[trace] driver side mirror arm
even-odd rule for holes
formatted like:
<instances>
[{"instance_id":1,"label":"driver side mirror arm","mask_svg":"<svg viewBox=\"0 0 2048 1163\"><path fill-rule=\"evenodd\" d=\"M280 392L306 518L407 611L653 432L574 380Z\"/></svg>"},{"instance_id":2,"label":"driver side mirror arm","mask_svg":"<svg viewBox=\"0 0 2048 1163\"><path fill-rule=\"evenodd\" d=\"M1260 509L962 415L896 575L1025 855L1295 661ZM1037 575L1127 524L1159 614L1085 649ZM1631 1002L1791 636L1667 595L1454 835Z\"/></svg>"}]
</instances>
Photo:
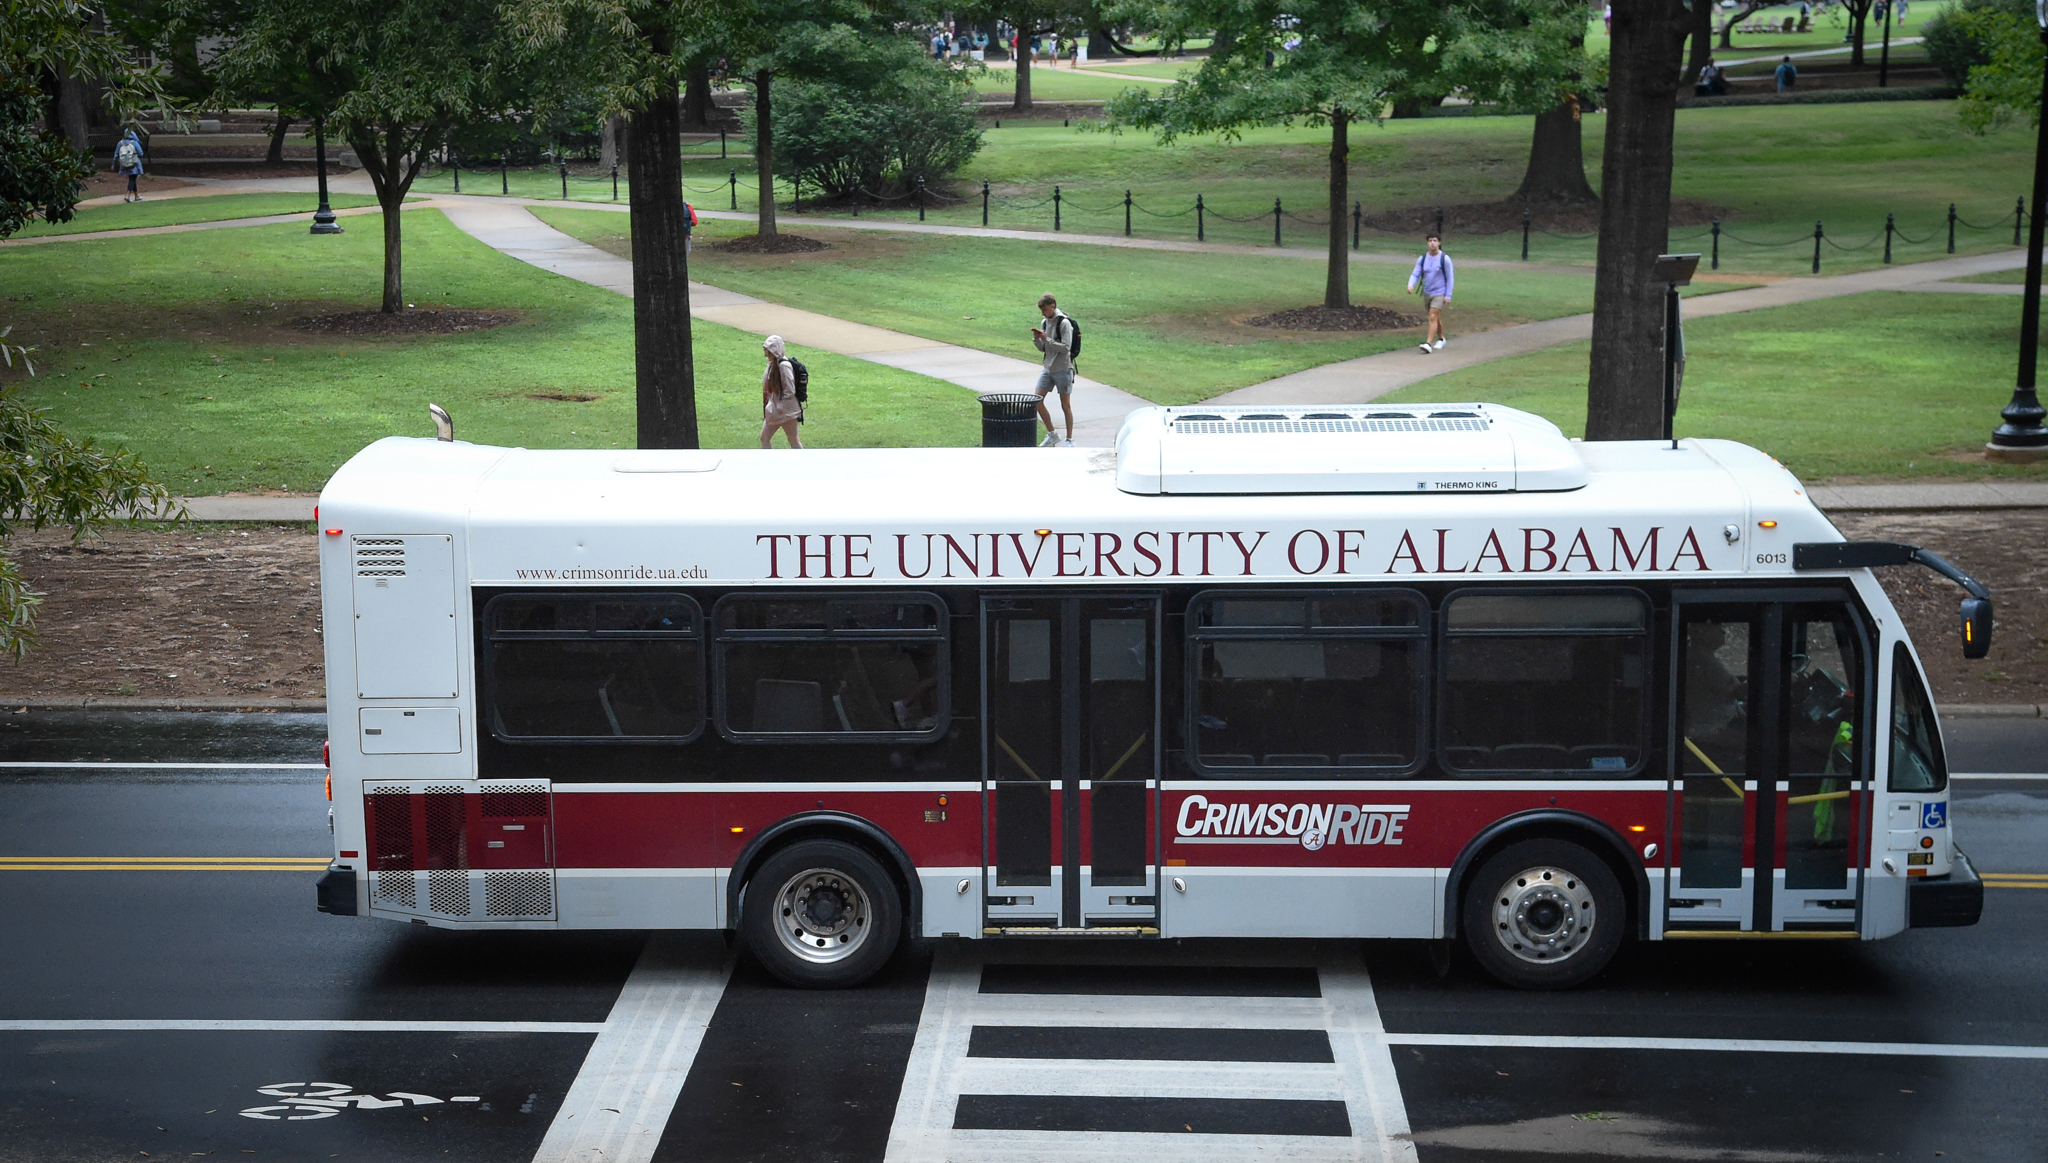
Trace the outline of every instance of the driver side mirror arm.
<instances>
[{"instance_id":1,"label":"driver side mirror arm","mask_svg":"<svg viewBox=\"0 0 2048 1163\"><path fill-rule=\"evenodd\" d=\"M1961 602L1960 612L1963 652L1966 660L1986 657L1992 640L1993 614L1990 590L1985 585L1936 553L1920 547L1894 542L1869 541L1865 542L1799 543L1794 545L1793 564L1795 571L1865 568L1910 564L1920 564L1959 584L1970 596Z\"/></svg>"}]
</instances>

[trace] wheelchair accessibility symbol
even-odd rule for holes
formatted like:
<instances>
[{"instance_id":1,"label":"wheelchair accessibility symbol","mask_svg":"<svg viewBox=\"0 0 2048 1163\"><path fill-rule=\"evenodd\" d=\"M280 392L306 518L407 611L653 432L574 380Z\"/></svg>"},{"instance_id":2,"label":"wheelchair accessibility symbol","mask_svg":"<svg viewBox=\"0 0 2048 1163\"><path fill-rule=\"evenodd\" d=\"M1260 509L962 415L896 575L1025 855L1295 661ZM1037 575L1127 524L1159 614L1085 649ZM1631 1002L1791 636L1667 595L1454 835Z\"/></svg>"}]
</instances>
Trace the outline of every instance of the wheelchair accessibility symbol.
<instances>
[{"instance_id":1,"label":"wheelchair accessibility symbol","mask_svg":"<svg viewBox=\"0 0 2048 1163\"><path fill-rule=\"evenodd\" d=\"M258 1088L259 1093L280 1100L276 1104L253 1107L238 1112L244 1117L268 1121L307 1121L334 1117L350 1107L365 1110L459 1103L480 1103L480 1096L454 1096L445 1100L427 1095L408 1092L390 1092L383 1098L367 1093L354 1093L351 1086L328 1082L282 1082Z\"/></svg>"},{"instance_id":2,"label":"wheelchair accessibility symbol","mask_svg":"<svg viewBox=\"0 0 2048 1163\"><path fill-rule=\"evenodd\" d=\"M1941 802L1928 802L1923 804L1922 810L1921 829L1937 829L1946 827L1946 804Z\"/></svg>"}]
</instances>

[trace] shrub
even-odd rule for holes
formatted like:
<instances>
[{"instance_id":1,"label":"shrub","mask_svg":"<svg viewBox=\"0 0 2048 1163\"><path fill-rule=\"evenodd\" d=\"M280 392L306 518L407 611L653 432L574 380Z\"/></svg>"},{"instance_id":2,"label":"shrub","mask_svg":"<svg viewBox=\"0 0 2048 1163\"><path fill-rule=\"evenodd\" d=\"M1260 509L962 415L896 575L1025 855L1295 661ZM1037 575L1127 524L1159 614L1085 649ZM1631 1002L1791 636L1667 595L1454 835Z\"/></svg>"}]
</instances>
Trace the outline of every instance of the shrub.
<instances>
[{"instance_id":1,"label":"shrub","mask_svg":"<svg viewBox=\"0 0 2048 1163\"><path fill-rule=\"evenodd\" d=\"M869 75L779 85L776 90L774 158L777 170L834 197L854 196L861 188L874 195L897 196L915 187L920 176L929 187L954 174L978 152L981 142L971 87L963 73L920 57Z\"/></svg>"},{"instance_id":2,"label":"shrub","mask_svg":"<svg viewBox=\"0 0 2048 1163\"><path fill-rule=\"evenodd\" d=\"M1970 68L1989 63L1992 57L1990 41L1982 27L1967 17L1971 14L1987 11L2008 12L2031 22L2034 18L2034 4L2029 0L1961 0L1945 6L1923 25L1923 45L1929 58L1956 88L1966 85Z\"/></svg>"}]
</instances>

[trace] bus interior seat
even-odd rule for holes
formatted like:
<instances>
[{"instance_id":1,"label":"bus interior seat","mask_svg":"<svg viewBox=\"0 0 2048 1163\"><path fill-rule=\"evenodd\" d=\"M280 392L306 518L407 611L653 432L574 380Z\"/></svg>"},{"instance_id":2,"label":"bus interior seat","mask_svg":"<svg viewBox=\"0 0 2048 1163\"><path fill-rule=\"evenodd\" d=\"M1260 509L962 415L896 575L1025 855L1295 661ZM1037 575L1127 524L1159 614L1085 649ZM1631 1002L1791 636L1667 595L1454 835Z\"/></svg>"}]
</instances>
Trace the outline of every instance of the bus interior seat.
<instances>
[{"instance_id":1,"label":"bus interior seat","mask_svg":"<svg viewBox=\"0 0 2048 1163\"><path fill-rule=\"evenodd\" d=\"M1530 743L1501 745L1493 750L1490 766L1499 769L1532 770L1550 770L1565 769L1571 766L1569 750L1565 746L1554 744Z\"/></svg>"},{"instance_id":2,"label":"bus interior seat","mask_svg":"<svg viewBox=\"0 0 2048 1163\"><path fill-rule=\"evenodd\" d=\"M1464 770L1482 770L1498 766L1493 761L1490 747L1454 746L1443 748L1443 761L1447 767Z\"/></svg>"},{"instance_id":3,"label":"bus interior seat","mask_svg":"<svg viewBox=\"0 0 2048 1163\"><path fill-rule=\"evenodd\" d=\"M822 732L825 728L823 688L819 682L775 679L758 679L755 684L752 723L749 730L761 732Z\"/></svg>"},{"instance_id":4,"label":"bus interior seat","mask_svg":"<svg viewBox=\"0 0 2048 1163\"><path fill-rule=\"evenodd\" d=\"M1206 754L1201 756L1201 761L1204 766L1216 768L1256 767L1253 756L1246 754Z\"/></svg>"}]
</instances>

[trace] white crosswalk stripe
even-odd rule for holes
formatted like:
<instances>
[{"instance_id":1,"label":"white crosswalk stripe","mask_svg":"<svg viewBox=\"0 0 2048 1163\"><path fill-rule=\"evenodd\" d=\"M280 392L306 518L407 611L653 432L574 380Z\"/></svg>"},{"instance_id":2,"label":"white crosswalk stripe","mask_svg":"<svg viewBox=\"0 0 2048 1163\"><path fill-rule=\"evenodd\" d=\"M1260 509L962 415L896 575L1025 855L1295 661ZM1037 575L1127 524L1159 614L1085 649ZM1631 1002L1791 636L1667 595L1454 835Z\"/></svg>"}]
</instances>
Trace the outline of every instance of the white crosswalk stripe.
<instances>
[{"instance_id":1,"label":"white crosswalk stripe","mask_svg":"<svg viewBox=\"0 0 2048 1163\"><path fill-rule=\"evenodd\" d=\"M1409 1163L1416 1159L1387 1041L1366 969L1355 952L1332 947L1315 958L1319 997L982 992L984 957L1004 959L1009 950L945 947L936 956L888 1147L886 1163L1071 1163L1075 1158L1110 1157L1142 1163L1202 1163L1256 1159ZM1033 1046L1157 1042L1214 1046L1224 1039L1175 1038L1177 1031L1319 1031L1327 1035L1330 1061L1246 1061L1244 1035L1234 1035L1230 1061L1189 1060L1186 1053L1157 1058L1066 1058L977 1056L976 1028L995 1045L1004 1035ZM1130 1031L1129 1039L1086 1037L1103 1029ZM1169 1113L1184 1124L1170 1130L1152 1129ZM1299 1035L1279 1039L1297 1050L1306 1043ZM1015 1129L1030 1122L1067 1129ZM1147 970L1132 969L1138 989ZM986 1130L990 1121L1013 1126Z\"/></svg>"}]
</instances>

